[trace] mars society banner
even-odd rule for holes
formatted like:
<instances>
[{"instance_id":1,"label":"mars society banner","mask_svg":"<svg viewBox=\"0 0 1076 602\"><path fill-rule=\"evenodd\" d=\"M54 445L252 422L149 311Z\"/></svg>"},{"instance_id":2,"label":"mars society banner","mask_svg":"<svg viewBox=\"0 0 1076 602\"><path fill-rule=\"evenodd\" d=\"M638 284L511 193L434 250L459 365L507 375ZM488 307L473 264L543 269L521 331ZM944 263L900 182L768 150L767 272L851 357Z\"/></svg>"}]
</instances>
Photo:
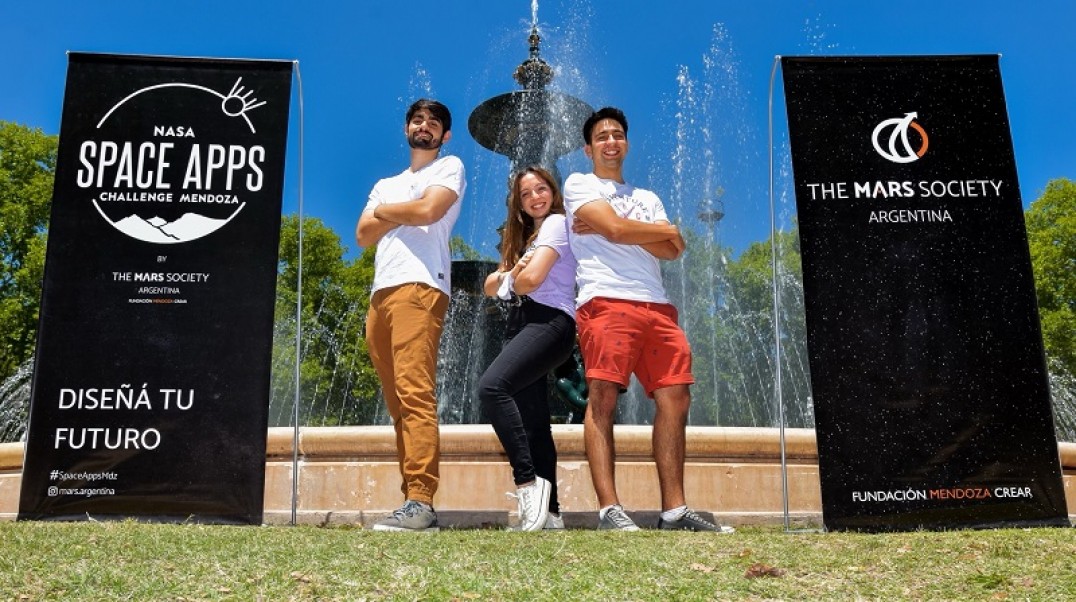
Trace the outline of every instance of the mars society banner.
<instances>
[{"instance_id":1,"label":"mars society banner","mask_svg":"<svg viewBox=\"0 0 1076 602\"><path fill-rule=\"evenodd\" d=\"M1021 200L997 55L930 57L784 57L782 61L802 253L808 346L818 441L824 522L828 529L873 531L964 527L1068 525L1067 515Z\"/></svg>"},{"instance_id":2,"label":"mars society banner","mask_svg":"<svg viewBox=\"0 0 1076 602\"><path fill-rule=\"evenodd\" d=\"M143 518L148 520L241 523L261 523L273 315L292 62L100 55L70 54L60 137L19 513L19 519Z\"/></svg>"}]
</instances>

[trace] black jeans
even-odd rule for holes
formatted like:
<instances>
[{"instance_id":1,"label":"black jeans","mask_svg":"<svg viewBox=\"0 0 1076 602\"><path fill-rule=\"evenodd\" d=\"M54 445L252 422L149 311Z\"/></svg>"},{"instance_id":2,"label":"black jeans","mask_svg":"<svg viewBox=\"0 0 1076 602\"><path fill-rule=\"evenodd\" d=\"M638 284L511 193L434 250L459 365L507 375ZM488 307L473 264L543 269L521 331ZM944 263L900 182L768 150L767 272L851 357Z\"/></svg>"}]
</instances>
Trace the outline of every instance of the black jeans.
<instances>
[{"instance_id":1,"label":"black jeans","mask_svg":"<svg viewBox=\"0 0 1076 602\"><path fill-rule=\"evenodd\" d=\"M565 361L573 351L576 331L574 320L562 311L525 298L521 305L512 307L508 316L505 342L501 352L486 370L479 381L479 397L483 410L490 421L508 457L513 470L514 481L517 485L532 481L536 475L548 480L552 486L549 508L550 512L559 512L556 483L557 454L551 432L547 374Z\"/></svg>"}]
</instances>

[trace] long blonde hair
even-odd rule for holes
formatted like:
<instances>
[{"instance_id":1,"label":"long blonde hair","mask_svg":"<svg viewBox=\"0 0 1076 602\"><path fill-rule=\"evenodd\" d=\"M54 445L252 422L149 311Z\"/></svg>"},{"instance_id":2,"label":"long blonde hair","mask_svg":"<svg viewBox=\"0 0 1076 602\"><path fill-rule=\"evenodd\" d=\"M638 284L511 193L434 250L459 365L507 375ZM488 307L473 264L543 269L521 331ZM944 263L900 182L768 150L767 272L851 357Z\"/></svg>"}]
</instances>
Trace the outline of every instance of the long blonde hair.
<instances>
[{"instance_id":1,"label":"long blonde hair","mask_svg":"<svg viewBox=\"0 0 1076 602\"><path fill-rule=\"evenodd\" d=\"M522 256L537 235L534 219L523 211L520 189L520 180L524 175L531 173L544 180L551 190L550 214L565 214L562 194L554 176L548 171L538 165L528 165L511 176L509 188L507 221L502 232L501 251L501 270L511 269Z\"/></svg>"}]
</instances>

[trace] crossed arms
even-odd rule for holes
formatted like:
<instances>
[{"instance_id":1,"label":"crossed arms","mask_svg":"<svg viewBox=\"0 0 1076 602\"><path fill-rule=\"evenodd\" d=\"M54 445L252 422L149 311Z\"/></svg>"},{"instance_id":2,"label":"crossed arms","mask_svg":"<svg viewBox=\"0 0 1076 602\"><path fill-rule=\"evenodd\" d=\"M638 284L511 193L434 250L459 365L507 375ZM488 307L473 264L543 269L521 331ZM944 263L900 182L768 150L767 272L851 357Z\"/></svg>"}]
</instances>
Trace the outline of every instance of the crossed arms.
<instances>
[{"instance_id":1,"label":"crossed arms","mask_svg":"<svg viewBox=\"0 0 1076 602\"><path fill-rule=\"evenodd\" d=\"M361 248L375 245L383 236L400 225L415 226L423 226L435 223L443 217L458 198L457 193L445 186L434 185L425 189L421 198L398 203L383 203L370 210L363 212L356 228L356 241Z\"/></svg>"},{"instance_id":2,"label":"crossed arms","mask_svg":"<svg viewBox=\"0 0 1076 602\"><path fill-rule=\"evenodd\" d=\"M618 215L609 203L603 200L596 200L583 205L575 211L572 229L576 234L599 234L614 243L639 246L659 259L672 260L679 258L685 250L685 242L678 227L666 221L648 223L624 218Z\"/></svg>"},{"instance_id":3,"label":"crossed arms","mask_svg":"<svg viewBox=\"0 0 1076 602\"><path fill-rule=\"evenodd\" d=\"M516 294L523 295L529 294L538 288L544 281L560 256L558 252L549 246L541 246L536 249L523 255L517 263L508 271L497 270L488 276L484 284L484 291L486 295L491 297L496 296L499 287L504 278L510 274L514 280L512 289Z\"/></svg>"}]
</instances>

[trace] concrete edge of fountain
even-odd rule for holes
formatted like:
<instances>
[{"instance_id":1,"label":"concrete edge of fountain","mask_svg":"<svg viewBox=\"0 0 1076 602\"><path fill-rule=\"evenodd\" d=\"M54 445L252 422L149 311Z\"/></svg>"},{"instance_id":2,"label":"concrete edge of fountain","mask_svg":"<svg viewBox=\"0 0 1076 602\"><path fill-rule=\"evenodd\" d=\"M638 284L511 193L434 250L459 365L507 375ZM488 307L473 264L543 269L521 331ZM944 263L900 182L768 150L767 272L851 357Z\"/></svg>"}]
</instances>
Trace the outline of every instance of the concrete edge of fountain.
<instances>
[{"instance_id":1,"label":"concrete edge of fountain","mask_svg":"<svg viewBox=\"0 0 1076 602\"><path fill-rule=\"evenodd\" d=\"M303 427L300 429L297 522L304 524L371 524L400 503L394 432L387 426ZM780 524L784 521L780 459L780 430L775 428L689 427L685 479L689 504L727 524ZM462 528L500 528L515 521L515 501L504 494L512 489L509 466L490 425L442 425L441 485L436 500L441 525ZM656 473L650 454L650 426L616 426L618 486L623 503L641 525L655 524L660 505ZM558 485L562 509L568 527L593 528L597 509L586 463L581 425L553 425L559 458ZM814 429L785 429L785 440L789 493L789 516L795 526L820 526L821 505ZM293 429L275 426L267 431L266 476L263 521L267 524L288 524L291 518ZM14 520L17 516L24 448L22 443L0 443L0 520ZM1069 517L1076 520L1076 443L1058 443Z\"/></svg>"}]
</instances>

